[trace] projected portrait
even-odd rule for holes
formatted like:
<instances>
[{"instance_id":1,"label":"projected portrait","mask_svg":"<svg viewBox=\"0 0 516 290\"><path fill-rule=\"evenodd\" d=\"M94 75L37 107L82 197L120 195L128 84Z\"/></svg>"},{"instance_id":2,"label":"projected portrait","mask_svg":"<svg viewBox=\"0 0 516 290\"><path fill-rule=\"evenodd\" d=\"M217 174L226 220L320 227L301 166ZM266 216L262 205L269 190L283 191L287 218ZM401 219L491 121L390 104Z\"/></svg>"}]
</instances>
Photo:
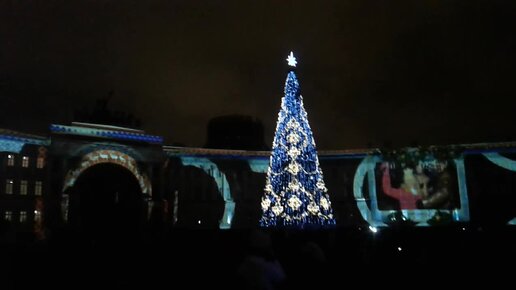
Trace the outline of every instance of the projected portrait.
<instances>
[{"instance_id":1,"label":"projected portrait","mask_svg":"<svg viewBox=\"0 0 516 290\"><path fill-rule=\"evenodd\" d=\"M358 175L363 181L366 173L372 176L369 180L369 198L364 199L364 204L359 205L364 212L364 216L373 226L391 226L404 225L427 226L440 225L455 222L469 221L469 205L465 180L463 156L459 154L443 153L437 151L438 155L429 150L423 151L413 148L403 150L369 158L365 160L358 170ZM356 187L356 197L361 197L360 187Z\"/></svg>"},{"instance_id":2,"label":"projected portrait","mask_svg":"<svg viewBox=\"0 0 516 290\"><path fill-rule=\"evenodd\" d=\"M445 161L439 161L435 160L420 161L416 164L403 164L392 162L383 162L378 164L378 173L377 191L378 205L380 210L404 210L427 209L452 209L458 207L459 191L457 185L456 169L453 162Z\"/></svg>"}]
</instances>

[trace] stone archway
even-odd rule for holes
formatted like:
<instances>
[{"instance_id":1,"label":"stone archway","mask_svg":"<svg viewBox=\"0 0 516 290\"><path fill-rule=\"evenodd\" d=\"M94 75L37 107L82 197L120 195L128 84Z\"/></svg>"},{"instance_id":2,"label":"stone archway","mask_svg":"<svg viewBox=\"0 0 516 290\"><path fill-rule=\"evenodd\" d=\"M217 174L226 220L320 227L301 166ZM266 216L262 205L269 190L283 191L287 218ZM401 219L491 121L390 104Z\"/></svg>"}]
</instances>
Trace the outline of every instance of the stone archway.
<instances>
[{"instance_id":1,"label":"stone archway","mask_svg":"<svg viewBox=\"0 0 516 290\"><path fill-rule=\"evenodd\" d=\"M75 168L68 171L64 179L61 200L61 209L62 217L65 222L68 222L70 205L70 197L68 193L74 186L83 173L95 166L101 164L111 164L119 166L129 171L135 178L141 191L142 197L147 204L147 211L150 212L152 205L152 186L150 181L146 174L141 172L138 167L135 159L128 155L119 151L102 149L91 152L83 156L79 165Z\"/></svg>"},{"instance_id":2,"label":"stone archway","mask_svg":"<svg viewBox=\"0 0 516 290\"><path fill-rule=\"evenodd\" d=\"M70 203L69 210L69 225L90 237L96 238L123 238L138 232L144 219L145 209L145 200L138 182L132 173L125 168L117 164L111 163L99 163L83 171L71 189L67 191Z\"/></svg>"},{"instance_id":3,"label":"stone archway","mask_svg":"<svg viewBox=\"0 0 516 290\"><path fill-rule=\"evenodd\" d=\"M65 178L62 192L65 192L68 188L73 187L79 175L87 169L95 165L103 163L111 163L122 166L131 172L137 180L141 188L142 193L149 196L152 196L152 187L149 178L144 174L140 173L135 160L130 156L121 152L113 150L97 150L84 155L78 167L67 172Z\"/></svg>"}]
</instances>

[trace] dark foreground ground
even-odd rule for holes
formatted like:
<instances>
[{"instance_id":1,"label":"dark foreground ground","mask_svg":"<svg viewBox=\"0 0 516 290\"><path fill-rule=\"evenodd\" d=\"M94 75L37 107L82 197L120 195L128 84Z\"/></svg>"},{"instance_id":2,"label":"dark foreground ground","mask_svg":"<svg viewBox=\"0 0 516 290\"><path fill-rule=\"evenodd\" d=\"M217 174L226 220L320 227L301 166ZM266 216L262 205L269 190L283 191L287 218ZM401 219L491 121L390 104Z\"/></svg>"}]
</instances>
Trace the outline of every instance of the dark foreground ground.
<instances>
[{"instance_id":1,"label":"dark foreground ground","mask_svg":"<svg viewBox=\"0 0 516 290\"><path fill-rule=\"evenodd\" d=\"M459 287L463 282L472 285L482 280L493 285L514 279L514 267L516 260L516 227L509 226L489 228L453 226L454 227L381 229L375 234L367 228L345 228L322 231L269 231L264 234L251 230L197 230L177 229L157 232L127 233L96 238L65 229L52 232L45 241L35 240L31 234L6 234L2 236L0 254L1 272L0 289L133 289L137 288L144 289L246 289L244 276L259 281L259 269L254 275L242 274L243 263L251 255L263 256L267 260L278 260L285 273L285 278L277 289L345 289L354 284L362 288L373 285L398 286L405 288L432 284L448 288L450 281Z\"/></svg>"}]
</instances>

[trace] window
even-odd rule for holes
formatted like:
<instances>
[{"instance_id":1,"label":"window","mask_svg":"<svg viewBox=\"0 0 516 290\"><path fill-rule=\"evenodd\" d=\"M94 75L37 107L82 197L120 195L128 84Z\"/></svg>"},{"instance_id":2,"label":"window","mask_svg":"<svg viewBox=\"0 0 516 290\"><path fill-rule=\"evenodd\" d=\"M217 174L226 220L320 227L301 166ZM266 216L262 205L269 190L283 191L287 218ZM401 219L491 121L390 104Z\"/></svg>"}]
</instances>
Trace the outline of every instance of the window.
<instances>
[{"instance_id":1,"label":"window","mask_svg":"<svg viewBox=\"0 0 516 290\"><path fill-rule=\"evenodd\" d=\"M45 158L43 157L38 157L37 160L37 168L40 169L44 167L45 163Z\"/></svg>"},{"instance_id":2,"label":"window","mask_svg":"<svg viewBox=\"0 0 516 290\"><path fill-rule=\"evenodd\" d=\"M20 194L23 195L27 195L27 192L28 184L27 180L21 180L20 185Z\"/></svg>"},{"instance_id":3,"label":"window","mask_svg":"<svg viewBox=\"0 0 516 290\"><path fill-rule=\"evenodd\" d=\"M6 211L4 215L4 220L8 221L12 221L12 215L13 215L12 211Z\"/></svg>"},{"instance_id":4,"label":"window","mask_svg":"<svg viewBox=\"0 0 516 290\"><path fill-rule=\"evenodd\" d=\"M27 220L27 212L25 211L20 211L19 220L20 223L25 223Z\"/></svg>"},{"instance_id":5,"label":"window","mask_svg":"<svg viewBox=\"0 0 516 290\"><path fill-rule=\"evenodd\" d=\"M39 222L43 220L42 219L41 211L37 210L34 210L34 220L35 222Z\"/></svg>"},{"instance_id":6,"label":"window","mask_svg":"<svg viewBox=\"0 0 516 290\"><path fill-rule=\"evenodd\" d=\"M37 196L41 196L42 194L42 181L36 181L35 184L34 194Z\"/></svg>"},{"instance_id":7,"label":"window","mask_svg":"<svg viewBox=\"0 0 516 290\"><path fill-rule=\"evenodd\" d=\"M27 156L23 156L22 159L22 167L26 167L25 168L29 167L29 157Z\"/></svg>"},{"instance_id":8,"label":"window","mask_svg":"<svg viewBox=\"0 0 516 290\"><path fill-rule=\"evenodd\" d=\"M13 183L14 183L12 179L7 179L6 182L5 193L8 194L13 194Z\"/></svg>"},{"instance_id":9,"label":"window","mask_svg":"<svg viewBox=\"0 0 516 290\"><path fill-rule=\"evenodd\" d=\"M10 153L7 157L7 166L14 166L15 160L15 156L11 154Z\"/></svg>"}]
</instances>

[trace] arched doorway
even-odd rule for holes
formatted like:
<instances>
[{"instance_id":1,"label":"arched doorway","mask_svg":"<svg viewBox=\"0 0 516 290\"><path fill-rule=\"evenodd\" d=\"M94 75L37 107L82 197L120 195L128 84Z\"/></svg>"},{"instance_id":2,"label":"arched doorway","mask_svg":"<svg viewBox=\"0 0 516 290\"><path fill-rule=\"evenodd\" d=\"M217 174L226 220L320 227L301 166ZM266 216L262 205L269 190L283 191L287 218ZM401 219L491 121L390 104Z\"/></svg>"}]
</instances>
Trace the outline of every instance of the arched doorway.
<instances>
[{"instance_id":1,"label":"arched doorway","mask_svg":"<svg viewBox=\"0 0 516 290\"><path fill-rule=\"evenodd\" d=\"M89 235L95 238L123 238L136 234L140 229L141 223L144 218L144 197L139 183L132 172L120 165L112 163L99 163L88 168L79 175L72 188L68 190L70 199L69 210L69 220L70 224L79 229L84 234Z\"/></svg>"}]
</instances>

